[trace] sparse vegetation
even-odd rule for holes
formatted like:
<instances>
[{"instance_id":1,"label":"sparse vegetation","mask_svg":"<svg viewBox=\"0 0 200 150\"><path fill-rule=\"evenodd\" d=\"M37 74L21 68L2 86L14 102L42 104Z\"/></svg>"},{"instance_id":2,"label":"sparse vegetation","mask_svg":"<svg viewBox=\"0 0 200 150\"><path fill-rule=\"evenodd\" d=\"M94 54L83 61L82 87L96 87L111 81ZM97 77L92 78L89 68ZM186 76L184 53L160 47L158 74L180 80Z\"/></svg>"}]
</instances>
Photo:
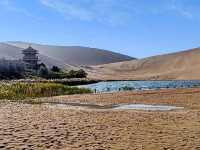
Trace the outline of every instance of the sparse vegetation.
<instances>
[{"instance_id":1,"label":"sparse vegetation","mask_svg":"<svg viewBox=\"0 0 200 150\"><path fill-rule=\"evenodd\" d=\"M10 82L14 83L12 82L19 83L58 83L60 84L72 86L81 85L96 83L100 82L101 81L103 80L96 80L84 78L79 78L65 79L67 78L63 79L39 79L35 78L37 79L27 79L13 80Z\"/></svg>"},{"instance_id":2,"label":"sparse vegetation","mask_svg":"<svg viewBox=\"0 0 200 150\"><path fill-rule=\"evenodd\" d=\"M123 89L121 90L126 91L130 91L135 89L133 87L125 86L121 88Z\"/></svg>"},{"instance_id":3,"label":"sparse vegetation","mask_svg":"<svg viewBox=\"0 0 200 150\"><path fill-rule=\"evenodd\" d=\"M87 77L87 73L83 70L81 69L77 71L73 70L68 71L68 72L56 66L54 66L50 69L43 63L39 64L36 72L26 72L24 63L22 61L18 60L9 60L1 59L0 62L0 80L20 79L27 78L35 78L54 79L62 79L81 78L85 78Z\"/></svg>"},{"instance_id":4,"label":"sparse vegetation","mask_svg":"<svg viewBox=\"0 0 200 150\"><path fill-rule=\"evenodd\" d=\"M62 69L57 66L53 66L51 69L52 72L60 72L61 70Z\"/></svg>"},{"instance_id":5,"label":"sparse vegetation","mask_svg":"<svg viewBox=\"0 0 200 150\"><path fill-rule=\"evenodd\" d=\"M38 76L44 78L48 78L49 74L48 67L47 69L46 65L41 65L39 68L38 72Z\"/></svg>"},{"instance_id":6,"label":"sparse vegetation","mask_svg":"<svg viewBox=\"0 0 200 150\"><path fill-rule=\"evenodd\" d=\"M81 69L77 71L71 70L70 72L69 70L68 77L69 78L86 78L87 77L87 73L82 69Z\"/></svg>"},{"instance_id":7,"label":"sparse vegetation","mask_svg":"<svg viewBox=\"0 0 200 150\"><path fill-rule=\"evenodd\" d=\"M75 87L72 87L60 84L54 83L1 83L0 86L0 99L7 99L12 100L29 98L46 97L56 96L60 95L79 94L87 93L91 93L92 91L88 89Z\"/></svg>"},{"instance_id":8,"label":"sparse vegetation","mask_svg":"<svg viewBox=\"0 0 200 150\"><path fill-rule=\"evenodd\" d=\"M82 69L76 71L74 70L67 71L69 72L63 70L56 66L53 66L50 70L45 66L41 65L43 66L40 66L38 74L38 76L46 79L63 79L68 78L66 79L77 78L85 78L87 77L87 73Z\"/></svg>"},{"instance_id":9,"label":"sparse vegetation","mask_svg":"<svg viewBox=\"0 0 200 150\"><path fill-rule=\"evenodd\" d=\"M20 79L25 77L25 70L24 63L22 61L18 60L10 60L0 59L0 77L1 81L3 79Z\"/></svg>"}]
</instances>

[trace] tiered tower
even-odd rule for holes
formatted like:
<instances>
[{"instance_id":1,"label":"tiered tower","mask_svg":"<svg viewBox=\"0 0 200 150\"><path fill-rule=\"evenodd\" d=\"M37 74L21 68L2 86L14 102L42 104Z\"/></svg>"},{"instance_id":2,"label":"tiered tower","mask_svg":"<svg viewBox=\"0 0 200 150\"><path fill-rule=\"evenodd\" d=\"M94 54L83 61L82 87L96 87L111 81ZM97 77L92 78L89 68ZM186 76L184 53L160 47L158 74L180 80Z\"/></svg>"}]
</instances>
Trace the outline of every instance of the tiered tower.
<instances>
[{"instance_id":1,"label":"tiered tower","mask_svg":"<svg viewBox=\"0 0 200 150\"><path fill-rule=\"evenodd\" d=\"M28 48L23 50L22 52L23 56L24 54L23 59L24 64L25 62L26 70L32 71L37 70L38 65L38 61L39 61L37 54L38 56L38 51L34 49L30 46Z\"/></svg>"}]
</instances>

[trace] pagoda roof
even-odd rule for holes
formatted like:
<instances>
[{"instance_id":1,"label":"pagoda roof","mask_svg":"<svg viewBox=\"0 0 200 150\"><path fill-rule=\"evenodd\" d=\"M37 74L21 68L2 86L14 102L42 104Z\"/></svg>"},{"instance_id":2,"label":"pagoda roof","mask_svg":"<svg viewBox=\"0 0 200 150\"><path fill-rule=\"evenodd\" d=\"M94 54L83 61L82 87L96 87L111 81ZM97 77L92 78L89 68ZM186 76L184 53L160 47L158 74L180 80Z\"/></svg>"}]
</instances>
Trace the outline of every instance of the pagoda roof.
<instances>
[{"instance_id":1,"label":"pagoda roof","mask_svg":"<svg viewBox=\"0 0 200 150\"><path fill-rule=\"evenodd\" d=\"M30 46L29 47L21 51L26 52L34 52L36 53L39 52Z\"/></svg>"}]
</instances>

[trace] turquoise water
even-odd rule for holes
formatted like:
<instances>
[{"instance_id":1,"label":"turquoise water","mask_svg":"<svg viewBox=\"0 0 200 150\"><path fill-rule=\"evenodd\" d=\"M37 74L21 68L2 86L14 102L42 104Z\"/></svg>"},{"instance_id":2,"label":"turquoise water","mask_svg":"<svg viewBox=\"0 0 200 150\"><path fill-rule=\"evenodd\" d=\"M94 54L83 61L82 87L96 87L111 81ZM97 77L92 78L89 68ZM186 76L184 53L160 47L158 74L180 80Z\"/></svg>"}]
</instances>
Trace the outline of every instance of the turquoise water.
<instances>
[{"instance_id":1,"label":"turquoise water","mask_svg":"<svg viewBox=\"0 0 200 150\"><path fill-rule=\"evenodd\" d=\"M153 90L160 89L177 88L187 88L200 87L200 80L196 81L185 80L183 81L115 81L101 82L93 84L86 85L80 86L83 87L88 88L94 91L99 92L114 92L121 91L138 90Z\"/></svg>"}]
</instances>

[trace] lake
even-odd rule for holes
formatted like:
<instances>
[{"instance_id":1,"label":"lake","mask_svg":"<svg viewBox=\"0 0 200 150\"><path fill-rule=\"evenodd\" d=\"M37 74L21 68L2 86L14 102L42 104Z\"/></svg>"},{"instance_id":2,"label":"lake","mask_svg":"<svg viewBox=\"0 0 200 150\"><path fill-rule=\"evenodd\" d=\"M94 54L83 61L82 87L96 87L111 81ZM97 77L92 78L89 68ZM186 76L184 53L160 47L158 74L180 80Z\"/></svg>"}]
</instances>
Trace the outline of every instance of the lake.
<instances>
[{"instance_id":1,"label":"lake","mask_svg":"<svg viewBox=\"0 0 200 150\"><path fill-rule=\"evenodd\" d=\"M79 87L83 87L88 88L90 89L97 92L113 92L122 91L141 90L155 90L160 89L179 88L189 88L200 87L200 80L180 80L178 81L113 81L101 82L93 84L85 85Z\"/></svg>"}]
</instances>

